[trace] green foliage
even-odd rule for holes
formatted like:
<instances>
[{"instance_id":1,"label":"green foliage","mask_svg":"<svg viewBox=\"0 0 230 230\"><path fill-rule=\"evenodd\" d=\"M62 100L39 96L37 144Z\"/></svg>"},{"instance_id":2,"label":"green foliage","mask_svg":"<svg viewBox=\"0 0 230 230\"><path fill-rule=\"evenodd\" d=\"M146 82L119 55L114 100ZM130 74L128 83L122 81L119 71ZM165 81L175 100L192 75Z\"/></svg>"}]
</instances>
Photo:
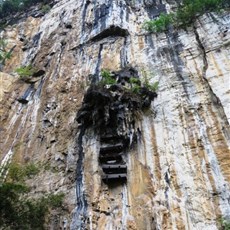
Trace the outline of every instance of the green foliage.
<instances>
[{"instance_id":1,"label":"green foliage","mask_svg":"<svg viewBox=\"0 0 230 230\"><path fill-rule=\"evenodd\" d=\"M143 81L142 83L143 87L147 88L148 90L152 92L156 92L157 91L159 86L159 82L157 81L153 83L150 83L150 82L153 77L148 73L146 72L148 71L142 70Z\"/></svg>"},{"instance_id":2,"label":"green foliage","mask_svg":"<svg viewBox=\"0 0 230 230\"><path fill-rule=\"evenodd\" d=\"M131 84L131 91L136 94L140 93L141 85L141 81L139 79L132 77L129 79L129 83Z\"/></svg>"},{"instance_id":3,"label":"green foliage","mask_svg":"<svg viewBox=\"0 0 230 230\"><path fill-rule=\"evenodd\" d=\"M6 26L6 22L4 21L0 21L0 31L4 29Z\"/></svg>"},{"instance_id":4,"label":"green foliage","mask_svg":"<svg viewBox=\"0 0 230 230\"><path fill-rule=\"evenodd\" d=\"M228 221L222 218L220 221L222 229L225 230L230 230L230 221Z\"/></svg>"},{"instance_id":5,"label":"green foliage","mask_svg":"<svg viewBox=\"0 0 230 230\"><path fill-rule=\"evenodd\" d=\"M53 208L57 208L61 206L63 202L64 196L64 194L62 193L57 194L53 195L55 194L49 194L46 199L46 202Z\"/></svg>"},{"instance_id":6,"label":"green foliage","mask_svg":"<svg viewBox=\"0 0 230 230\"><path fill-rule=\"evenodd\" d=\"M12 183L3 183L0 188L0 197L1 201L0 208L0 225L5 229L10 229L14 230L23 229L44 229L43 225L45 221L45 215L48 210L48 206L43 198L39 198L41 199L34 200L26 198L22 198L22 194L24 196L27 194L28 190L24 185Z\"/></svg>"},{"instance_id":7,"label":"green foliage","mask_svg":"<svg viewBox=\"0 0 230 230\"><path fill-rule=\"evenodd\" d=\"M28 198L28 194L30 190L23 182L23 177L30 177L38 173L38 167L33 164L29 164L24 167L16 164L11 164L8 168L8 174L6 182L0 183L0 223L1 229L5 229L18 230L20 229L27 230L33 229L38 230L43 230L46 216L49 212L49 210L56 209L62 206L64 196L65 195L61 193L57 194L48 194L36 199Z\"/></svg>"},{"instance_id":8,"label":"green foliage","mask_svg":"<svg viewBox=\"0 0 230 230\"><path fill-rule=\"evenodd\" d=\"M63 201L64 195L62 194L50 194L47 196L36 199L25 198L26 193L27 195L28 189L24 185L12 183L3 183L0 187L0 197L1 201L0 206L0 226L4 227L3 229L9 228L13 230L24 229L33 229L42 230L44 229L45 217L49 210L52 209L61 207Z\"/></svg>"},{"instance_id":9,"label":"green foliage","mask_svg":"<svg viewBox=\"0 0 230 230\"><path fill-rule=\"evenodd\" d=\"M8 180L10 180L14 182L23 181L25 177L23 168L20 165L16 164L11 164L8 169Z\"/></svg>"},{"instance_id":10,"label":"green foliage","mask_svg":"<svg viewBox=\"0 0 230 230\"><path fill-rule=\"evenodd\" d=\"M133 85L131 88L131 91L136 94L139 94L141 89L141 86L137 85Z\"/></svg>"},{"instance_id":11,"label":"green foliage","mask_svg":"<svg viewBox=\"0 0 230 230\"><path fill-rule=\"evenodd\" d=\"M149 77L146 71L142 71L142 73L144 80L142 81L139 79L135 77L131 77L129 80L130 87L124 87L125 89L132 92L136 94L138 94L140 93L142 88L146 88L150 91L152 92L156 92L158 89L159 82L150 83L151 77ZM99 84L103 86L107 85L111 85L116 84L116 80L112 77L110 72L107 70L102 70L101 73L102 79Z\"/></svg>"},{"instance_id":12,"label":"green foliage","mask_svg":"<svg viewBox=\"0 0 230 230\"><path fill-rule=\"evenodd\" d=\"M7 229L4 227L10 227L8 226L13 225L11 229L17 229L22 224L20 218L20 214L16 211L19 211L21 207L21 202L19 199L20 195L25 194L26 190L26 187L22 185L18 184L8 183L2 183L0 187L0 201L1 199L0 206L0 226L4 228L2 229ZM17 222L19 223L14 223Z\"/></svg>"},{"instance_id":13,"label":"green foliage","mask_svg":"<svg viewBox=\"0 0 230 230\"><path fill-rule=\"evenodd\" d=\"M47 4L43 5L42 5L41 9L42 13L46 14L47 13L50 11L51 7Z\"/></svg>"},{"instance_id":14,"label":"green foliage","mask_svg":"<svg viewBox=\"0 0 230 230\"><path fill-rule=\"evenodd\" d=\"M149 31L154 32L159 32L167 30L170 24L172 23L173 19L173 15L171 14L160 14L159 18L157 20L153 20L147 21L144 23L143 28Z\"/></svg>"},{"instance_id":15,"label":"green foliage","mask_svg":"<svg viewBox=\"0 0 230 230\"><path fill-rule=\"evenodd\" d=\"M15 164L11 163L8 170L8 176L7 178L12 181L15 182L19 181L23 181L27 178L31 178L37 174L39 173L39 167L36 165L31 163L24 166L18 165L20 164Z\"/></svg>"},{"instance_id":16,"label":"green foliage","mask_svg":"<svg viewBox=\"0 0 230 230\"><path fill-rule=\"evenodd\" d=\"M10 14L12 14L25 10L29 9L27 8L38 3L42 3L45 4L49 2L51 0L5 0L0 2L0 18L2 18L8 16ZM46 6L46 10L48 9Z\"/></svg>"},{"instance_id":17,"label":"green foliage","mask_svg":"<svg viewBox=\"0 0 230 230\"><path fill-rule=\"evenodd\" d=\"M7 16L7 14L11 14L15 12L19 11L23 8L24 4L23 6L23 1L17 0L7 0L1 3L0 13L0 16L1 18L5 16Z\"/></svg>"},{"instance_id":18,"label":"green foliage","mask_svg":"<svg viewBox=\"0 0 230 230\"><path fill-rule=\"evenodd\" d=\"M129 83L132 85L140 85L141 83L139 79L134 77L132 77L129 79Z\"/></svg>"},{"instance_id":19,"label":"green foliage","mask_svg":"<svg viewBox=\"0 0 230 230\"><path fill-rule=\"evenodd\" d=\"M185 27L193 23L197 17L198 16L208 12L214 11L218 11L227 7L230 7L230 3L229 0L183 0L182 4L181 5L175 13L166 14L162 14L155 20L146 21L143 26L143 28L150 32L161 32L166 31L169 27L169 25L172 25L178 28L179 27Z\"/></svg>"},{"instance_id":20,"label":"green foliage","mask_svg":"<svg viewBox=\"0 0 230 230\"><path fill-rule=\"evenodd\" d=\"M40 170L38 165L31 163L30 163L26 165L24 169L24 173L27 178L30 178L38 174Z\"/></svg>"},{"instance_id":21,"label":"green foliage","mask_svg":"<svg viewBox=\"0 0 230 230\"><path fill-rule=\"evenodd\" d=\"M156 82L152 83L154 84L147 83L149 84L144 84L144 88L145 86L149 91L154 92L156 92L157 91L159 86L159 82L158 81Z\"/></svg>"},{"instance_id":22,"label":"green foliage","mask_svg":"<svg viewBox=\"0 0 230 230\"><path fill-rule=\"evenodd\" d=\"M31 66L33 65L29 65L27 66L23 66L16 69L15 72L18 73L21 78L27 78L32 76L36 71L37 70L33 67Z\"/></svg>"},{"instance_id":23,"label":"green foliage","mask_svg":"<svg viewBox=\"0 0 230 230\"><path fill-rule=\"evenodd\" d=\"M0 39L0 69L1 71L1 67L5 65L6 60L11 58L11 57L14 47L10 49L7 48L7 41L5 39L1 38Z\"/></svg>"},{"instance_id":24,"label":"green foliage","mask_svg":"<svg viewBox=\"0 0 230 230\"><path fill-rule=\"evenodd\" d=\"M102 69L101 74L102 79L100 83L103 85L111 85L116 84L116 81L113 77L112 79L111 73L107 70L103 70Z\"/></svg>"},{"instance_id":25,"label":"green foliage","mask_svg":"<svg viewBox=\"0 0 230 230\"><path fill-rule=\"evenodd\" d=\"M102 78L110 78L111 76L110 72L108 70L102 69L101 74Z\"/></svg>"}]
</instances>

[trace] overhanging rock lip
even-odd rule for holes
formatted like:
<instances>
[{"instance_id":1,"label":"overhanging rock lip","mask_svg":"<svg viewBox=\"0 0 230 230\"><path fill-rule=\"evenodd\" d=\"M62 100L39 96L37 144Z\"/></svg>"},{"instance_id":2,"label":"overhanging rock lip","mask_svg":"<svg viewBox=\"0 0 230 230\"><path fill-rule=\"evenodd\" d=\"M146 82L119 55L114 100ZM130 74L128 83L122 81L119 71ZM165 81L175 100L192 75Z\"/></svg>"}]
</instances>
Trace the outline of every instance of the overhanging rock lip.
<instances>
[{"instance_id":1,"label":"overhanging rock lip","mask_svg":"<svg viewBox=\"0 0 230 230\"><path fill-rule=\"evenodd\" d=\"M98 33L97 32L93 32L92 31L91 36L85 36L81 41L75 42L74 42L68 50L73 50L78 49L82 47L87 45L91 45L92 42L97 42L106 38L114 38L123 37L125 38L130 35L130 34L127 28L123 28L118 25L110 25L110 26L102 30Z\"/></svg>"},{"instance_id":2,"label":"overhanging rock lip","mask_svg":"<svg viewBox=\"0 0 230 230\"><path fill-rule=\"evenodd\" d=\"M105 169L127 169L127 165L125 164L102 164L101 167Z\"/></svg>"},{"instance_id":3,"label":"overhanging rock lip","mask_svg":"<svg viewBox=\"0 0 230 230\"><path fill-rule=\"evenodd\" d=\"M107 174L102 176L102 179L104 180L111 179L109 180L114 179L119 179L123 178L127 179L127 174L125 173L119 173L117 174Z\"/></svg>"},{"instance_id":4,"label":"overhanging rock lip","mask_svg":"<svg viewBox=\"0 0 230 230\"><path fill-rule=\"evenodd\" d=\"M129 31L128 30L117 25L112 25L108 27L103 30L99 33L94 35L90 40L90 41L94 41L93 42L101 40L105 38L112 37L126 37L130 35Z\"/></svg>"}]
</instances>

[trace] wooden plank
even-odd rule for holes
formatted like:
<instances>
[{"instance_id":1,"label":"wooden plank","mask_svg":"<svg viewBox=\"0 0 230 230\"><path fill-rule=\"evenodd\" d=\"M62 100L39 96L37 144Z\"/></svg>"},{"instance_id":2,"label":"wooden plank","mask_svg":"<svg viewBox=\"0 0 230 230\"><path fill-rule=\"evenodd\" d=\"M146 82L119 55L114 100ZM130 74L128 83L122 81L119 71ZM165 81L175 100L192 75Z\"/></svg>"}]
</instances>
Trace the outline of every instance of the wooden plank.
<instances>
[{"instance_id":1,"label":"wooden plank","mask_svg":"<svg viewBox=\"0 0 230 230\"><path fill-rule=\"evenodd\" d=\"M108 174L102 177L102 179L114 179L127 178L127 174L125 173L121 174Z\"/></svg>"},{"instance_id":2,"label":"wooden plank","mask_svg":"<svg viewBox=\"0 0 230 230\"><path fill-rule=\"evenodd\" d=\"M114 141L117 140L115 141L119 140L122 140L122 137L118 136L108 135L104 135L106 136L102 136L100 139L100 141L105 142Z\"/></svg>"},{"instance_id":3,"label":"wooden plank","mask_svg":"<svg viewBox=\"0 0 230 230\"><path fill-rule=\"evenodd\" d=\"M113 165L109 164L104 164L100 167L107 169L117 169L122 168L120 169L125 169L128 167L124 164L111 164Z\"/></svg>"},{"instance_id":4,"label":"wooden plank","mask_svg":"<svg viewBox=\"0 0 230 230\"><path fill-rule=\"evenodd\" d=\"M103 147L100 148L100 154L104 154L109 153L111 154L116 153L120 153L123 149L123 144L118 144L114 145L111 145Z\"/></svg>"}]
</instances>

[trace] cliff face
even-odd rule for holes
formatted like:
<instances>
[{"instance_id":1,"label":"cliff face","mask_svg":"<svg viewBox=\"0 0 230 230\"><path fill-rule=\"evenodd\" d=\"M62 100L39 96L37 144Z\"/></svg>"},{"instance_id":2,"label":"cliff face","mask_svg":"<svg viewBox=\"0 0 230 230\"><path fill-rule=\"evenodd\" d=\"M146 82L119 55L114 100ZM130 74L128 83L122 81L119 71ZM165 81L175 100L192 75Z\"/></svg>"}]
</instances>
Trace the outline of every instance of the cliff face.
<instances>
[{"instance_id":1,"label":"cliff face","mask_svg":"<svg viewBox=\"0 0 230 230\"><path fill-rule=\"evenodd\" d=\"M29 17L12 26L8 26L2 33L9 41L9 46L17 45L12 56L1 74L1 116L1 167L12 159L24 163L30 161L50 165L42 169L34 180L27 182L32 186L31 195L35 197L44 192L56 192L61 191L65 193L65 207L60 215L52 214L48 229L91 229L207 229L214 230L220 227L219 218L230 219L230 154L229 150L230 138L229 120L230 116L230 82L229 78L230 66L230 17L228 11L218 15L213 13L200 17L193 26L183 30L171 30L166 33L151 34L144 31L142 27L144 21L154 17L161 12L172 10L177 5L175 1L112 1L64 0L58 2L43 18ZM151 108L139 114L135 119L135 127L129 129L128 135L132 143L132 130L137 130L136 142L126 150L123 156L127 167L127 182L110 186L102 181L102 169L99 163L99 155L102 143L98 134L92 125L82 132L76 119L88 86L97 79L102 69L118 71L130 66L138 71L140 77L151 76L152 81L159 81L158 95L151 104ZM46 72L41 76L35 78L32 84L16 79L13 73L16 67L31 64ZM18 101L21 96L28 102L24 104Z\"/></svg>"}]
</instances>

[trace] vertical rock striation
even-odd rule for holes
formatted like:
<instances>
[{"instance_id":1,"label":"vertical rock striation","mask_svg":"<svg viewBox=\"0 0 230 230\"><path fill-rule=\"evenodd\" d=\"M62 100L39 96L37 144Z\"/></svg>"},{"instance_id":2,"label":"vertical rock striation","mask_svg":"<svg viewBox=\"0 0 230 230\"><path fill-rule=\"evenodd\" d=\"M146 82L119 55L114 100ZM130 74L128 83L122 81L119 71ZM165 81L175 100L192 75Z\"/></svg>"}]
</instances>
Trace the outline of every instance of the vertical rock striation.
<instances>
[{"instance_id":1,"label":"vertical rock striation","mask_svg":"<svg viewBox=\"0 0 230 230\"><path fill-rule=\"evenodd\" d=\"M8 88L1 93L1 129L1 167L13 160L21 162L33 161L48 164L33 181L28 181L32 187L31 196L35 197L44 192L54 192L61 191L65 193L65 206L61 214L51 216L48 229L131 229L211 229L220 229L219 218L230 219L230 154L229 150L230 140L229 122L230 118L229 76L230 68L229 58L230 54L230 19L228 10L220 14L209 13L198 18L194 25L184 30L171 30L166 33L152 34L142 30L143 21L156 17L162 12L173 10L177 5L177 1L151 1L147 0L131 1L59 0L44 17L38 18L29 17L23 19L13 26L8 26L1 33L9 40L9 46L16 46L12 59L7 62L0 79ZM136 146L128 149L125 158L127 170L127 182L116 186L109 186L101 180L103 172L98 160L102 142L98 133L91 129L86 130L78 126L76 118L89 84L99 81L101 69L108 69L115 72L128 67L134 67L139 73L141 78L151 77L150 82L159 81L158 97L151 103L151 108L139 114L135 121L135 129L139 130ZM31 64L44 73L31 82L25 82L16 78L14 71L16 67ZM26 99L28 103L21 103L20 98ZM8 81L11 74L14 81Z\"/></svg>"}]
</instances>

